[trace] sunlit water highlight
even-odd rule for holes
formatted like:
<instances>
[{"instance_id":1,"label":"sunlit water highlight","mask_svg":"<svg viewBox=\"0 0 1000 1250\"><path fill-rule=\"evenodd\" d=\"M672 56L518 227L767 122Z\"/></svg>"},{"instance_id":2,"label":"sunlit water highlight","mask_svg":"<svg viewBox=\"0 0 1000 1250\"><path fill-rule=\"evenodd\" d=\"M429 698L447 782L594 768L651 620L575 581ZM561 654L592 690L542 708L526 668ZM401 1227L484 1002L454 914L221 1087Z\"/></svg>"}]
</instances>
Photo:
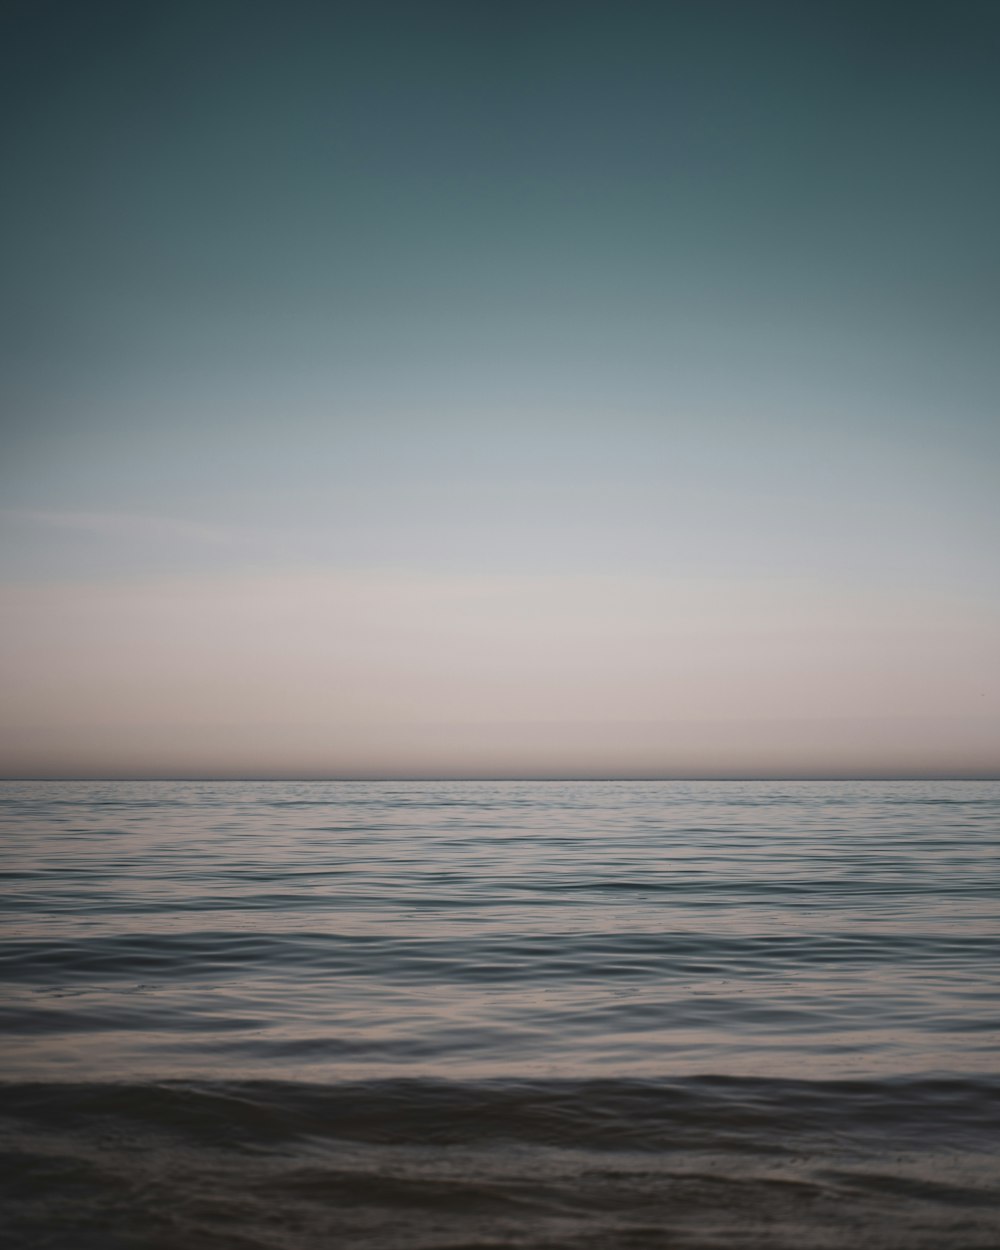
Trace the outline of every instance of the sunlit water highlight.
<instances>
[{"instance_id":1,"label":"sunlit water highlight","mask_svg":"<svg viewBox=\"0 0 1000 1250\"><path fill-rule=\"evenodd\" d=\"M1000 1246L996 1137L1000 1111L997 1005L1000 783L593 783L4 783L1 789L7 934L0 954L9 1202L21 1246L579 1246Z\"/></svg>"}]
</instances>

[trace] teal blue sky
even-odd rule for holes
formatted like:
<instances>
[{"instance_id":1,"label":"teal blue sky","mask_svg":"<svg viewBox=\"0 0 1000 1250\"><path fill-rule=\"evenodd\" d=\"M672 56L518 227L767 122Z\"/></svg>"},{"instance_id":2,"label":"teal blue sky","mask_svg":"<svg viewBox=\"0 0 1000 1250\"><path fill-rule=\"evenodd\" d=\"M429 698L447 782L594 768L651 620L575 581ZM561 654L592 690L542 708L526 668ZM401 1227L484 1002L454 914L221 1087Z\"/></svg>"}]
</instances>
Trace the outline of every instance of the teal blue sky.
<instances>
[{"instance_id":1,"label":"teal blue sky","mask_svg":"<svg viewBox=\"0 0 1000 1250\"><path fill-rule=\"evenodd\" d=\"M6 5L3 21L6 299L2 564L10 690L2 731L7 774L197 775L984 775L1000 771L998 443L999 10L993 3L353 4L226 2L85 5L49 2Z\"/></svg>"}]
</instances>

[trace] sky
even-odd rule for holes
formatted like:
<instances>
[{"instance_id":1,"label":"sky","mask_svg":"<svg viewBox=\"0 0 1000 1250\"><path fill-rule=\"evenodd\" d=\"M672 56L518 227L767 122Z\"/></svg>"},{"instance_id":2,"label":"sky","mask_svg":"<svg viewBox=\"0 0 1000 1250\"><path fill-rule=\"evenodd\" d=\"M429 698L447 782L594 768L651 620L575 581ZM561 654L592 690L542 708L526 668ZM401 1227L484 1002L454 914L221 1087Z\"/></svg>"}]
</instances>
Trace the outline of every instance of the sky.
<instances>
[{"instance_id":1,"label":"sky","mask_svg":"<svg viewBox=\"0 0 1000 1250\"><path fill-rule=\"evenodd\" d=\"M0 505L0 776L19 777L673 777L1000 776L1000 350L1000 9L993 1L492 3L20 0L0 17L4 275Z\"/></svg>"}]
</instances>

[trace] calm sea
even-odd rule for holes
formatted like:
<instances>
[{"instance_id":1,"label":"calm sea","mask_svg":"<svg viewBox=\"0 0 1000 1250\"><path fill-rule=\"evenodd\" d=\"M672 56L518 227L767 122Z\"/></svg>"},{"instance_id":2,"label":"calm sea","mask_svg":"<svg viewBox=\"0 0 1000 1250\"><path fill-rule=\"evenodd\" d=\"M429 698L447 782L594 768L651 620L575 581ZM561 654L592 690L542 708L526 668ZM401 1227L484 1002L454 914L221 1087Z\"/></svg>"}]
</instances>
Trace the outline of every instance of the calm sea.
<instances>
[{"instance_id":1,"label":"calm sea","mask_svg":"<svg viewBox=\"0 0 1000 1250\"><path fill-rule=\"evenodd\" d=\"M234 1250L711 1247L988 1248L1000 1247L1000 1062L997 996L1000 956L1000 783L48 783L0 783L4 909L0 1139L6 1244L18 1247Z\"/></svg>"}]
</instances>

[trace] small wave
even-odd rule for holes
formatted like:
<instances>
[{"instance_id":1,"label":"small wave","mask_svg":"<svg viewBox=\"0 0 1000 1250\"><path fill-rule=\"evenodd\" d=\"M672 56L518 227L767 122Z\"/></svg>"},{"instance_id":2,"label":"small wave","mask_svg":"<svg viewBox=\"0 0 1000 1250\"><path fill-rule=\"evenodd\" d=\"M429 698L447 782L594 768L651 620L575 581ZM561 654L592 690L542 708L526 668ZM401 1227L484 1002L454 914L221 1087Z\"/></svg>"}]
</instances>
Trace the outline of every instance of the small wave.
<instances>
[{"instance_id":1,"label":"small wave","mask_svg":"<svg viewBox=\"0 0 1000 1250\"><path fill-rule=\"evenodd\" d=\"M383 1144L474 1144L499 1140L601 1150L652 1150L729 1147L786 1152L793 1139L817 1134L890 1135L897 1146L911 1133L915 1142L926 1143L929 1134L955 1142L991 1137L1000 1118L1000 1078L951 1079L904 1078L876 1081L802 1081L708 1076L673 1080L616 1079L455 1082L412 1078L319 1084L280 1081L113 1083L3 1083L4 1115L52 1127L72 1128L88 1120L194 1133L204 1141L291 1141L317 1137Z\"/></svg>"},{"instance_id":2,"label":"small wave","mask_svg":"<svg viewBox=\"0 0 1000 1250\"><path fill-rule=\"evenodd\" d=\"M341 976L377 976L385 980L465 981L471 978L518 983L545 980L699 976L716 972L751 977L814 967L856 968L894 962L903 967L947 968L951 963L1000 960L1000 939L990 934L938 935L931 940L920 934L773 935L736 937L698 933L543 934L505 933L489 937L424 938L407 935L388 937L293 931L281 933L205 930L183 933L132 933L79 938L72 943L48 938L9 938L0 952L0 981L37 980L39 984L103 977L208 976L237 969L303 971Z\"/></svg>"},{"instance_id":3,"label":"small wave","mask_svg":"<svg viewBox=\"0 0 1000 1250\"><path fill-rule=\"evenodd\" d=\"M858 1250L993 1250L1000 1239L1000 1203L982 1147L1000 1109L1000 1082L797 1083L704 1079L656 1082L370 1082L336 1086L254 1083L8 1085L2 1088L0 1204L14 1250L105 1250L324 1250L340 1244L356 1249L534 1247L550 1250L720 1250L724 1248Z\"/></svg>"}]
</instances>

